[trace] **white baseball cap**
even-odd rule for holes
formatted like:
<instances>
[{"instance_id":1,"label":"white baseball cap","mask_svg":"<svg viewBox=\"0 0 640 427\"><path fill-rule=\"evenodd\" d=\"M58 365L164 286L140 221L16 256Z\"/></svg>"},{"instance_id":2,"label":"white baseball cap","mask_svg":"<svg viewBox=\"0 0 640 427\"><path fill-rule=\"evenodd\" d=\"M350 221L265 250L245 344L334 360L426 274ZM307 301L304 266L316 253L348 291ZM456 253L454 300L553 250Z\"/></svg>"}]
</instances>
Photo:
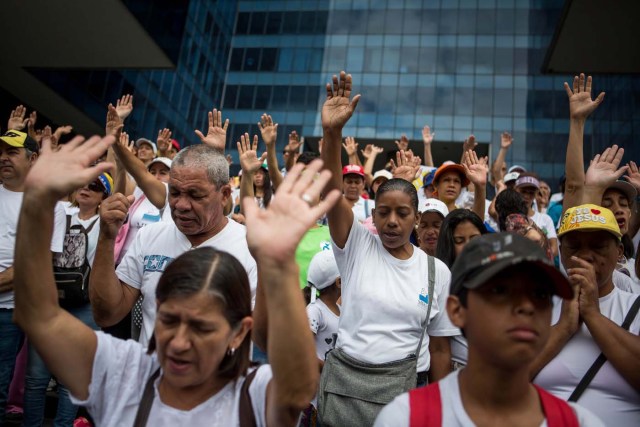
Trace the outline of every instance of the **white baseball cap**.
<instances>
[{"instance_id":1,"label":"white baseball cap","mask_svg":"<svg viewBox=\"0 0 640 427\"><path fill-rule=\"evenodd\" d=\"M138 149L141 143L142 145L143 143L148 144L152 149L155 157L156 154L157 156L157 147L155 143L148 139L144 138L139 138L135 143L135 145Z\"/></svg>"},{"instance_id":2,"label":"white baseball cap","mask_svg":"<svg viewBox=\"0 0 640 427\"><path fill-rule=\"evenodd\" d=\"M507 173L504 177L504 181L505 183L517 180L520 174L519 172L509 172L511 173Z\"/></svg>"},{"instance_id":3,"label":"white baseball cap","mask_svg":"<svg viewBox=\"0 0 640 427\"><path fill-rule=\"evenodd\" d=\"M319 290L324 289L335 283L336 279L340 277L340 276L334 255L332 250L322 250L313 257L310 263L307 274L307 282L312 286Z\"/></svg>"},{"instance_id":4,"label":"white baseball cap","mask_svg":"<svg viewBox=\"0 0 640 427\"><path fill-rule=\"evenodd\" d=\"M166 157L155 157L149 164L147 169L148 169L155 163L161 163L167 167L167 168L171 170L172 160Z\"/></svg>"},{"instance_id":5,"label":"white baseball cap","mask_svg":"<svg viewBox=\"0 0 640 427\"><path fill-rule=\"evenodd\" d=\"M432 198L427 199L421 212L421 213L432 212L436 212L441 214L444 219L448 215L449 211L445 203L444 203L438 199Z\"/></svg>"},{"instance_id":6,"label":"white baseball cap","mask_svg":"<svg viewBox=\"0 0 640 427\"><path fill-rule=\"evenodd\" d=\"M393 177L392 173L384 169L380 170L378 170L373 176L372 182L375 182L378 178L383 177L387 179L388 180L392 179Z\"/></svg>"}]
</instances>

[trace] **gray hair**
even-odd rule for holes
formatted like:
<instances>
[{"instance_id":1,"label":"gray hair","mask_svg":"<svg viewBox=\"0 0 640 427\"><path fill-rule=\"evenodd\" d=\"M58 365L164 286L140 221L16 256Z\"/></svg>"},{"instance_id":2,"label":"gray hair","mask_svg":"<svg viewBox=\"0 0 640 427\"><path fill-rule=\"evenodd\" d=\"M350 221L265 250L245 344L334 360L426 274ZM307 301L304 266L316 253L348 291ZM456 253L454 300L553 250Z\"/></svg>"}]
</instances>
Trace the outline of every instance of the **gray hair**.
<instances>
[{"instance_id":1,"label":"gray hair","mask_svg":"<svg viewBox=\"0 0 640 427\"><path fill-rule=\"evenodd\" d=\"M178 167L199 168L206 169L209 182L213 183L218 190L223 186L228 184L229 180L229 164L223 153L213 148L203 144L198 144L185 147L177 154L173 160L171 169Z\"/></svg>"}]
</instances>

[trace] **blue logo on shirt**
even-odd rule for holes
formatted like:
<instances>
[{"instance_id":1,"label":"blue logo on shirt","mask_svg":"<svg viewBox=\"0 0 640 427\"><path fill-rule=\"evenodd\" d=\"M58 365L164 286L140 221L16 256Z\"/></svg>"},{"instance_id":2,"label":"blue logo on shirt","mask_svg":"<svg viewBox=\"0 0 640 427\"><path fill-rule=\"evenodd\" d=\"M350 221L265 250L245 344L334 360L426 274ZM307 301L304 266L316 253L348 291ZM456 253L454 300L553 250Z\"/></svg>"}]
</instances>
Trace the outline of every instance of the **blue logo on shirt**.
<instances>
[{"instance_id":1,"label":"blue logo on shirt","mask_svg":"<svg viewBox=\"0 0 640 427\"><path fill-rule=\"evenodd\" d=\"M173 258L161 255L148 255L144 257L144 263L143 272L163 272L168 264L173 260Z\"/></svg>"},{"instance_id":2,"label":"blue logo on shirt","mask_svg":"<svg viewBox=\"0 0 640 427\"><path fill-rule=\"evenodd\" d=\"M429 300L429 295L424 295L420 294L419 296L419 300L424 303L427 304L428 304Z\"/></svg>"}]
</instances>

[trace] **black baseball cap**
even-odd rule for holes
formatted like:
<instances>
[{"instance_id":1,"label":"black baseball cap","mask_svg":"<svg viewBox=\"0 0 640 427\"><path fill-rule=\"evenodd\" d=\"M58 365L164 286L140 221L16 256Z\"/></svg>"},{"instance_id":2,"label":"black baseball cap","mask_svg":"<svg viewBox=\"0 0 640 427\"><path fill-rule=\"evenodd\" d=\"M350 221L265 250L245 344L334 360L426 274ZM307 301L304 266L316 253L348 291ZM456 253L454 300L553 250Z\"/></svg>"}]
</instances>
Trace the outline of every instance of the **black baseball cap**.
<instances>
[{"instance_id":1,"label":"black baseball cap","mask_svg":"<svg viewBox=\"0 0 640 427\"><path fill-rule=\"evenodd\" d=\"M520 235L512 233L493 233L483 235L473 239L467 244L454 263L451 270L452 274L450 291L450 295L457 295L464 289L476 289L505 269L515 265L524 264L536 265L548 278L553 287L554 293L562 298L569 299L573 297L573 290L567 279L555 266L538 244Z\"/></svg>"}]
</instances>

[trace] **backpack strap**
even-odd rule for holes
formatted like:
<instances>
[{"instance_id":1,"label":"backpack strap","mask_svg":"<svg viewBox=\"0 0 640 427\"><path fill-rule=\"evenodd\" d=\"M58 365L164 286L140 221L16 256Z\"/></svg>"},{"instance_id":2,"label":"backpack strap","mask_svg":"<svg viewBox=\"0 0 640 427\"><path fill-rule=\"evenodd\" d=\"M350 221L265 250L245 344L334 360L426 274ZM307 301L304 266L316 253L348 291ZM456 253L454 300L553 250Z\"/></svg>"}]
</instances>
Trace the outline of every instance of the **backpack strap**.
<instances>
[{"instance_id":1,"label":"backpack strap","mask_svg":"<svg viewBox=\"0 0 640 427\"><path fill-rule=\"evenodd\" d=\"M155 393L153 385L156 379L160 373L160 368L158 368L149 378L146 383L141 400L139 404L134 423L132 427L145 427L148 419L153 402Z\"/></svg>"},{"instance_id":2,"label":"backpack strap","mask_svg":"<svg viewBox=\"0 0 640 427\"><path fill-rule=\"evenodd\" d=\"M71 221L72 216L67 214L66 217L66 223L65 234L67 234L68 233L70 229Z\"/></svg>"},{"instance_id":3,"label":"backpack strap","mask_svg":"<svg viewBox=\"0 0 640 427\"><path fill-rule=\"evenodd\" d=\"M442 426L442 408L441 395L438 382L409 391L409 397L410 427L437 427Z\"/></svg>"},{"instance_id":4,"label":"backpack strap","mask_svg":"<svg viewBox=\"0 0 640 427\"><path fill-rule=\"evenodd\" d=\"M257 368L246 376L241 388L239 404L239 423L240 427L256 427L257 423L255 417L252 406L251 397L249 393L249 388L258 370Z\"/></svg>"},{"instance_id":5,"label":"backpack strap","mask_svg":"<svg viewBox=\"0 0 640 427\"><path fill-rule=\"evenodd\" d=\"M571 406L563 400L554 396L540 387L534 384L540 398L548 427L579 427L579 422L576 414Z\"/></svg>"},{"instance_id":6,"label":"backpack strap","mask_svg":"<svg viewBox=\"0 0 640 427\"><path fill-rule=\"evenodd\" d=\"M432 306L433 297L435 284L435 259L433 256L427 255L428 259L428 304L427 313L424 325L422 329L421 335L416 352L416 359L419 359L421 347L426 330L430 322L430 314Z\"/></svg>"},{"instance_id":7,"label":"backpack strap","mask_svg":"<svg viewBox=\"0 0 640 427\"><path fill-rule=\"evenodd\" d=\"M570 402L575 402L579 399L591 382L601 367L603 366L607 359L602 351L598 357L585 374L578 384L568 400ZM628 331L631 324L635 318L640 308L640 296L635 299L621 326L623 329Z\"/></svg>"}]
</instances>

